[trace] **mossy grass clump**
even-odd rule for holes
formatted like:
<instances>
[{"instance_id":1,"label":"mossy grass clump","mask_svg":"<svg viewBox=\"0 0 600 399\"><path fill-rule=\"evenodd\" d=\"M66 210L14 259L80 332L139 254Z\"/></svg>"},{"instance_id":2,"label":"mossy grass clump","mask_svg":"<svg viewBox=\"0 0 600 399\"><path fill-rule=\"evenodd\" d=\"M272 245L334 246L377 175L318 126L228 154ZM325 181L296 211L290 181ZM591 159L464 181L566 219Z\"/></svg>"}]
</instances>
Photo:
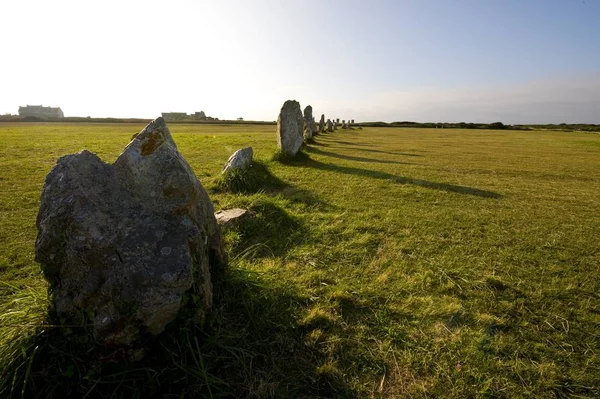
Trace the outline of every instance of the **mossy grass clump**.
<instances>
[{"instance_id":1,"label":"mossy grass clump","mask_svg":"<svg viewBox=\"0 0 600 399\"><path fill-rule=\"evenodd\" d=\"M284 187L285 183L272 174L266 164L260 161L254 161L249 167L244 169L238 168L228 170L220 175L216 183L218 189L222 191L226 191L234 193L251 193Z\"/></svg>"}]
</instances>

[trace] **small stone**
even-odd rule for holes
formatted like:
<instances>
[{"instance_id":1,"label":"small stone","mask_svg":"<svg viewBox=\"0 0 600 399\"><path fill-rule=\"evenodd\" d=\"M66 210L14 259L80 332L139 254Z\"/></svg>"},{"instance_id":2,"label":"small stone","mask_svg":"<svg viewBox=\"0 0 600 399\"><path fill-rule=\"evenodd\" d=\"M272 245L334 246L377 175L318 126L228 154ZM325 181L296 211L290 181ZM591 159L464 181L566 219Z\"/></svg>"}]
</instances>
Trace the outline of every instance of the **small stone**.
<instances>
[{"instance_id":1,"label":"small stone","mask_svg":"<svg viewBox=\"0 0 600 399\"><path fill-rule=\"evenodd\" d=\"M231 155L222 170L222 173L235 169L245 169L251 166L253 157L253 151L252 147L246 147L236 151L236 152Z\"/></svg>"},{"instance_id":2,"label":"small stone","mask_svg":"<svg viewBox=\"0 0 600 399\"><path fill-rule=\"evenodd\" d=\"M246 209L236 208L231 208L233 209L220 210L215 213L215 217L218 224L222 226L226 226L235 222L245 219L254 217L255 213L251 211Z\"/></svg>"}]
</instances>

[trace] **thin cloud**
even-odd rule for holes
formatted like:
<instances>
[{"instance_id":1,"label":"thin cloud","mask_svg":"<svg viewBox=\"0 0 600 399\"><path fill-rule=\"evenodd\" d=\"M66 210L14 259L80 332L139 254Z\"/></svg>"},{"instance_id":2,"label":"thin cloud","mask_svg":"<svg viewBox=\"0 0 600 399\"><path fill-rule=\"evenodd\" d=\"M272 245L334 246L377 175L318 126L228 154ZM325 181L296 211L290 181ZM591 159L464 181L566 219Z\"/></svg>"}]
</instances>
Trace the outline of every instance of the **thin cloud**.
<instances>
[{"instance_id":1,"label":"thin cloud","mask_svg":"<svg viewBox=\"0 0 600 399\"><path fill-rule=\"evenodd\" d=\"M371 100L373 107L365 115L365 119L393 121L404 120L422 121L475 122L489 122L500 121L513 124L522 123L600 123L600 75L586 77L546 79L517 85L462 89L430 89L377 93Z\"/></svg>"}]
</instances>

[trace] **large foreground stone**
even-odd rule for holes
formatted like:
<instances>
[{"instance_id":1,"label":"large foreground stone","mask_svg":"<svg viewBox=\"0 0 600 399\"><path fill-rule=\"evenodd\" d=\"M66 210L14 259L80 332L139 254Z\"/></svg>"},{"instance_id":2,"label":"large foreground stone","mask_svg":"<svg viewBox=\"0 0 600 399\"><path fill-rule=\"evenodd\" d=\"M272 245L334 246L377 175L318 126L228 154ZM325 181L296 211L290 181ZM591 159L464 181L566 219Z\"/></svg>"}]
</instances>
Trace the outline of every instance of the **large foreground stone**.
<instances>
[{"instance_id":1,"label":"large foreground stone","mask_svg":"<svg viewBox=\"0 0 600 399\"><path fill-rule=\"evenodd\" d=\"M109 345L130 344L144 334L158 335L178 314L186 302L197 321L201 322L212 304L211 268L226 262L220 229L216 222L211 201L187 162L180 154L163 119L159 117L133 138L114 164L107 164L88 150L60 158L46 178L37 221L36 259L48 281L54 309L61 323L90 326L97 341Z\"/></svg>"},{"instance_id":2,"label":"large foreground stone","mask_svg":"<svg viewBox=\"0 0 600 399\"><path fill-rule=\"evenodd\" d=\"M228 171L236 169L245 169L249 167L252 163L253 155L253 151L252 147L246 147L239 150L232 154L222 169L222 173L226 173Z\"/></svg>"},{"instance_id":3,"label":"large foreground stone","mask_svg":"<svg viewBox=\"0 0 600 399\"><path fill-rule=\"evenodd\" d=\"M303 130L304 120L300 105L297 101L291 100L287 100L282 107L277 122L277 137L278 147L284 154L295 156L300 149L303 143Z\"/></svg>"}]
</instances>

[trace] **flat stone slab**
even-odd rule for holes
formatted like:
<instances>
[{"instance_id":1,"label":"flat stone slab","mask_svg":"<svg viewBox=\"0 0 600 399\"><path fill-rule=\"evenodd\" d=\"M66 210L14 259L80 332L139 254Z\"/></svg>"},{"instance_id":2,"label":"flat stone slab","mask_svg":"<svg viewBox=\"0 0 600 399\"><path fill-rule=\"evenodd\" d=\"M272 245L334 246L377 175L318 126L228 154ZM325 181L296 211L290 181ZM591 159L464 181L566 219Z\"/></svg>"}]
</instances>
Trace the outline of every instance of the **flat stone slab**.
<instances>
[{"instance_id":1,"label":"flat stone slab","mask_svg":"<svg viewBox=\"0 0 600 399\"><path fill-rule=\"evenodd\" d=\"M220 210L215 213L215 217L219 225L224 226L231 224L237 221L245 219L254 217L255 213L249 210L240 208L233 208L231 209Z\"/></svg>"}]
</instances>

